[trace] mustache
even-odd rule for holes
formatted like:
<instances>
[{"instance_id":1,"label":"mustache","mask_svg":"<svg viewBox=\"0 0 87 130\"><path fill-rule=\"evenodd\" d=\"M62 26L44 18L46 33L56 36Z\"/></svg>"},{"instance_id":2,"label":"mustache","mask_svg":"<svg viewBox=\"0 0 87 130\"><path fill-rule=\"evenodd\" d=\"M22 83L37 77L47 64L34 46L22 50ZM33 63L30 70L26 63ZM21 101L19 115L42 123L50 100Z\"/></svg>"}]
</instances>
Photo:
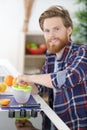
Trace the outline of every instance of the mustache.
<instances>
[{"instance_id":1,"label":"mustache","mask_svg":"<svg viewBox=\"0 0 87 130\"><path fill-rule=\"evenodd\" d=\"M47 39L47 43L51 42L53 40L60 40L58 37L57 38L53 38Z\"/></svg>"}]
</instances>

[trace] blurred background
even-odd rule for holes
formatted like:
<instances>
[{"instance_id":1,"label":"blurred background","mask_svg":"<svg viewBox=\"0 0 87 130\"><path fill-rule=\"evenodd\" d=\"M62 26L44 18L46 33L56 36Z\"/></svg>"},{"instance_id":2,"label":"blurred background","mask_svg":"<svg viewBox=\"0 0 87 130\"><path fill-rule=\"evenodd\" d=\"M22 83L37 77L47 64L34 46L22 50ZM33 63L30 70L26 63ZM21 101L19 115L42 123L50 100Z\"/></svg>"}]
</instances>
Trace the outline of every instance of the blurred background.
<instances>
[{"instance_id":1,"label":"blurred background","mask_svg":"<svg viewBox=\"0 0 87 130\"><path fill-rule=\"evenodd\" d=\"M23 31L22 31L24 19L24 0L0 0L0 59L7 59L13 64L15 68L19 71L20 65L23 63L19 63L19 59L22 57L22 53L20 53L21 42L21 38L20 36ZM71 0L73 1L67 0L34 0L33 6L32 7L31 14L29 22L28 27L29 32L35 32L33 33L41 32L38 22L38 19L41 13L47 8L52 5L61 5L68 9L74 24L74 30L72 35L73 41L77 42L78 43L86 43L87 45L87 0Z\"/></svg>"}]
</instances>

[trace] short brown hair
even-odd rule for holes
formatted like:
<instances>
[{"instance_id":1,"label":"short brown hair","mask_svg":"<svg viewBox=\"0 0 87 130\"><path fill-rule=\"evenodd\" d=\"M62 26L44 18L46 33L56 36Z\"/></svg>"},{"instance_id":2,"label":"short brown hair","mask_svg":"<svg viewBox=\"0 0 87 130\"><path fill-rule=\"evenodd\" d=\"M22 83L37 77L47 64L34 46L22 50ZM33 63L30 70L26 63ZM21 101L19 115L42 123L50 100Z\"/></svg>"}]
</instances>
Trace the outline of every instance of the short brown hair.
<instances>
[{"instance_id":1,"label":"short brown hair","mask_svg":"<svg viewBox=\"0 0 87 130\"><path fill-rule=\"evenodd\" d=\"M69 12L63 7L61 6L56 5L58 6L52 6L42 13L39 19L39 24L42 30L43 30L43 25L44 21L46 18L57 17L57 16L62 18L63 22L63 23L66 28L71 27L73 28L73 24L71 19L70 16Z\"/></svg>"}]
</instances>

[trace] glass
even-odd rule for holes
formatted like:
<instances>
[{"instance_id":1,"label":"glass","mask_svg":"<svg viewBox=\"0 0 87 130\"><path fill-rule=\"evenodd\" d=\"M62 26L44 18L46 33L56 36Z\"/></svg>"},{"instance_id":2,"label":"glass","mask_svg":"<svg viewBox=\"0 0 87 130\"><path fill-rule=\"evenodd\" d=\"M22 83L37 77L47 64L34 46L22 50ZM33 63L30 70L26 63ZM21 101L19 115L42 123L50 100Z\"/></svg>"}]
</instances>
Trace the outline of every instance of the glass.
<instances>
[{"instance_id":1,"label":"glass","mask_svg":"<svg viewBox=\"0 0 87 130\"><path fill-rule=\"evenodd\" d=\"M31 117L30 119L26 120L18 120L14 118L9 118L8 116L8 112L6 111L0 111L0 130L41 130L42 128L41 124L42 126L42 118L39 112L38 115L38 116L34 118Z\"/></svg>"}]
</instances>

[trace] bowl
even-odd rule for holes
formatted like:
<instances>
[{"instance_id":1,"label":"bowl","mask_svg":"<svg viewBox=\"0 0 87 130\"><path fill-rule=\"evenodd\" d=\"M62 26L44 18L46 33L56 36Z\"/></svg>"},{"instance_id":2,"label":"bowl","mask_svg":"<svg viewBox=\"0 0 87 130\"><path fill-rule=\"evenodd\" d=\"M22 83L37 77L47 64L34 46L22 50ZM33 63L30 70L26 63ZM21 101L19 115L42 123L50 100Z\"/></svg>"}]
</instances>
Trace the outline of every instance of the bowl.
<instances>
[{"instance_id":1,"label":"bowl","mask_svg":"<svg viewBox=\"0 0 87 130\"><path fill-rule=\"evenodd\" d=\"M35 48L37 49L31 48L27 48L27 52L30 54L42 54L46 52L46 49L44 48Z\"/></svg>"},{"instance_id":2,"label":"bowl","mask_svg":"<svg viewBox=\"0 0 87 130\"><path fill-rule=\"evenodd\" d=\"M13 86L12 87L12 92L15 99L17 103L23 104L27 103L27 102L29 99L31 94L32 88L33 87L29 86L24 87L26 86L15 85Z\"/></svg>"}]
</instances>

